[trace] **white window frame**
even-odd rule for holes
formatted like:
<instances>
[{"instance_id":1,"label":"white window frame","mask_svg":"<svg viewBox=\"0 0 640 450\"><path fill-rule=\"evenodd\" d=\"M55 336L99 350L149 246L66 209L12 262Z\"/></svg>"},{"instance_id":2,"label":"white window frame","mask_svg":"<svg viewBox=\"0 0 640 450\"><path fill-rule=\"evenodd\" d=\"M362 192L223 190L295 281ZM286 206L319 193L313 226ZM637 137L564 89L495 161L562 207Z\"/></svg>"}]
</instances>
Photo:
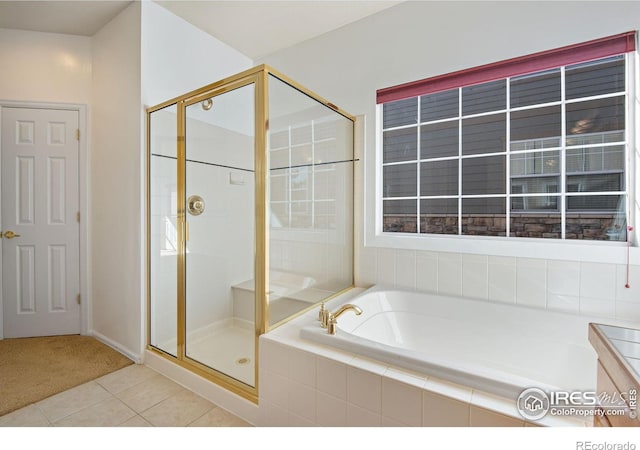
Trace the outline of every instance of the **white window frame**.
<instances>
[{"instance_id":1,"label":"white window frame","mask_svg":"<svg viewBox=\"0 0 640 450\"><path fill-rule=\"evenodd\" d=\"M640 264L640 250L638 246L638 235L637 218L640 214L640 188L637 183L637 167L640 167L640 135L637 131L639 127L640 103L638 88L639 83L638 50L626 53L627 103L625 119L627 138L626 149L627 217L628 225L633 226L633 232L629 233L630 249L625 241L614 242L610 241L557 239L539 238L427 234L390 232L382 232L382 188L382 176L383 172L382 153L383 140L382 103L376 105L375 123L374 198L372 214L365 214L365 247L375 247L442 252L478 254L494 256L540 258L545 259L626 264L628 257L631 264ZM367 200L364 212L371 203Z\"/></svg>"}]
</instances>

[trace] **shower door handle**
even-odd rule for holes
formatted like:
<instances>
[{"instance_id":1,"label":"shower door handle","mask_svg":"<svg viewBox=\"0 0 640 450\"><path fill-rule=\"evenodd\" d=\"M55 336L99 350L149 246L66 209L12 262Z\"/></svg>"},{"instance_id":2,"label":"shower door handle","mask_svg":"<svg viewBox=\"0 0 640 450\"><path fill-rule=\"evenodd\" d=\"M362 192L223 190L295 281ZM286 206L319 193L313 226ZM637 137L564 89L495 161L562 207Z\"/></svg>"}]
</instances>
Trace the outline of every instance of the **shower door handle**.
<instances>
[{"instance_id":1,"label":"shower door handle","mask_svg":"<svg viewBox=\"0 0 640 450\"><path fill-rule=\"evenodd\" d=\"M12 231L8 231L4 232L4 238L8 239L12 239L14 238L22 236L18 234L17 234ZM1 236L1 232L0 234Z\"/></svg>"}]
</instances>

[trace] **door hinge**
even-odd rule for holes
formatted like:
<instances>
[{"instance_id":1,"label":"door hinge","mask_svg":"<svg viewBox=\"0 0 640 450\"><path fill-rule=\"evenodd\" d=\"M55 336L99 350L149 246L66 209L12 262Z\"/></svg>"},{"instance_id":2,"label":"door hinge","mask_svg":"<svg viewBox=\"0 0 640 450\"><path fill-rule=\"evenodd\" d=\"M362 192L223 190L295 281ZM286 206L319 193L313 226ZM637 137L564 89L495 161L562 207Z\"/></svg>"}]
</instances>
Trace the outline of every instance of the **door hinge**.
<instances>
[{"instance_id":1,"label":"door hinge","mask_svg":"<svg viewBox=\"0 0 640 450\"><path fill-rule=\"evenodd\" d=\"M78 128L76 131L76 138L79 142L80 138L80 131Z\"/></svg>"},{"instance_id":2,"label":"door hinge","mask_svg":"<svg viewBox=\"0 0 640 450\"><path fill-rule=\"evenodd\" d=\"M78 294L77 297L77 304L81 304L81 294Z\"/></svg>"},{"instance_id":3,"label":"door hinge","mask_svg":"<svg viewBox=\"0 0 640 450\"><path fill-rule=\"evenodd\" d=\"M78 224L80 221L80 212L78 211L76 216Z\"/></svg>"}]
</instances>

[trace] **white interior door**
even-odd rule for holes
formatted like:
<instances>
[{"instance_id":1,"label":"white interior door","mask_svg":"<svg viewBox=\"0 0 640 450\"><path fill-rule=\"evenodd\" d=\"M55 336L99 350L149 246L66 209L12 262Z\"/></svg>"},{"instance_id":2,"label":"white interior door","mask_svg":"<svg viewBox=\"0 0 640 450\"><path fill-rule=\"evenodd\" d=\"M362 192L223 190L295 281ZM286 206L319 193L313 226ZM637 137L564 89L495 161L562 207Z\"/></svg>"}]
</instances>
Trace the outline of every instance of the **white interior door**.
<instances>
[{"instance_id":1,"label":"white interior door","mask_svg":"<svg viewBox=\"0 0 640 450\"><path fill-rule=\"evenodd\" d=\"M77 137L78 111L2 107L1 149L1 175L2 289L4 338L72 334L80 333L79 276L79 193L78 172L79 142Z\"/></svg>"}]
</instances>

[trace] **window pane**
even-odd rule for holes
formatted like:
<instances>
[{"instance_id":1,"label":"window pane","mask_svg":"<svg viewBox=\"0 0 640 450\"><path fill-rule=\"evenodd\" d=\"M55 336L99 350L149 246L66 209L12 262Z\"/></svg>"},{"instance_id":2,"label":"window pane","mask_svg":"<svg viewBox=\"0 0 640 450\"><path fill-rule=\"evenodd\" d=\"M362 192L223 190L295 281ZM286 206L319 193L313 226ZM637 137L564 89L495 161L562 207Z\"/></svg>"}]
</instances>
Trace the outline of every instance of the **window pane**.
<instances>
[{"instance_id":1,"label":"window pane","mask_svg":"<svg viewBox=\"0 0 640 450\"><path fill-rule=\"evenodd\" d=\"M413 127L411 128L392 131L385 131L383 135L383 162L385 163L413 160L417 160L417 130Z\"/></svg>"},{"instance_id":2,"label":"window pane","mask_svg":"<svg viewBox=\"0 0 640 450\"><path fill-rule=\"evenodd\" d=\"M609 93L622 92L625 90L625 63L623 55L604 60L576 65L567 67L565 75L566 91L566 99L572 99L605 94Z\"/></svg>"},{"instance_id":3,"label":"window pane","mask_svg":"<svg viewBox=\"0 0 640 450\"><path fill-rule=\"evenodd\" d=\"M416 162L411 164L404 164L389 166L385 166L383 169L383 197L413 197L417 196L417 166Z\"/></svg>"},{"instance_id":4,"label":"window pane","mask_svg":"<svg viewBox=\"0 0 640 450\"><path fill-rule=\"evenodd\" d=\"M561 100L561 84L560 69L512 78L510 84L510 100L512 108L552 102Z\"/></svg>"},{"instance_id":5,"label":"window pane","mask_svg":"<svg viewBox=\"0 0 640 450\"><path fill-rule=\"evenodd\" d=\"M543 174L559 174L561 170L560 163L560 155L559 151L547 151L543 152L534 152L511 154L511 177L519 176Z\"/></svg>"},{"instance_id":6,"label":"window pane","mask_svg":"<svg viewBox=\"0 0 640 450\"><path fill-rule=\"evenodd\" d=\"M420 101L421 105L421 122L425 122L448 118L457 117L459 108L459 92L458 88L453 90L422 96Z\"/></svg>"},{"instance_id":7,"label":"window pane","mask_svg":"<svg viewBox=\"0 0 640 450\"><path fill-rule=\"evenodd\" d=\"M506 236L506 217L505 210L506 200L503 198L472 198L468 199L462 199L462 234L470 235Z\"/></svg>"},{"instance_id":8,"label":"window pane","mask_svg":"<svg viewBox=\"0 0 640 450\"><path fill-rule=\"evenodd\" d=\"M567 192L595 192L618 191L624 190L624 180L621 173L611 173L607 174L597 174L579 175L567 176Z\"/></svg>"},{"instance_id":9,"label":"window pane","mask_svg":"<svg viewBox=\"0 0 640 450\"><path fill-rule=\"evenodd\" d=\"M599 240L626 240L626 229L625 196L567 196L568 205L566 222L566 239Z\"/></svg>"},{"instance_id":10,"label":"window pane","mask_svg":"<svg viewBox=\"0 0 640 450\"><path fill-rule=\"evenodd\" d=\"M559 206L560 196L519 196L511 198L511 211L518 212L527 211L529 212L534 211L559 210Z\"/></svg>"},{"instance_id":11,"label":"window pane","mask_svg":"<svg viewBox=\"0 0 640 450\"><path fill-rule=\"evenodd\" d=\"M441 234L458 234L458 198L446 198L444 199L425 199L420 201L420 229L421 233Z\"/></svg>"},{"instance_id":12,"label":"window pane","mask_svg":"<svg viewBox=\"0 0 640 450\"><path fill-rule=\"evenodd\" d=\"M421 185L420 192L420 196L433 196L454 195L458 195L458 159L452 160L437 161L421 163L421 170L420 181Z\"/></svg>"},{"instance_id":13,"label":"window pane","mask_svg":"<svg viewBox=\"0 0 640 450\"><path fill-rule=\"evenodd\" d=\"M412 98L408 99L402 100L383 104L383 128L387 128L413 124L417 123L417 98Z\"/></svg>"},{"instance_id":14,"label":"window pane","mask_svg":"<svg viewBox=\"0 0 640 450\"><path fill-rule=\"evenodd\" d=\"M566 121L567 145L580 145L589 143L610 142L610 136L606 136L613 133L616 138L623 140L624 136L623 132L625 128L625 100L624 96L573 103L566 106ZM576 138L575 135L581 135Z\"/></svg>"},{"instance_id":15,"label":"window pane","mask_svg":"<svg viewBox=\"0 0 640 450\"><path fill-rule=\"evenodd\" d=\"M463 120L462 125L462 151L463 155L471 155L475 154L505 152L506 130L506 114L499 114L486 116Z\"/></svg>"},{"instance_id":16,"label":"window pane","mask_svg":"<svg viewBox=\"0 0 640 450\"><path fill-rule=\"evenodd\" d=\"M561 110L560 106L553 106L551 107L539 108L515 112L511 113L511 150L513 151L555 147L560 147L561 125Z\"/></svg>"},{"instance_id":17,"label":"window pane","mask_svg":"<svg viewBox=\"0 0 640 450\"><path fill-rule=\"evenodd\" d=\"M468 158L462 160L462 195L504 194L506 189L505 184L506 177L505 168L505 156L492 156L490 157Z\"/></svg>"},{"instance_id":18,"label":"window pane","mask_svg":"<svg viewBox=\"0 0 640 450\"><path fill-rule=\"evenodd\" d=\"M597 171L611 171L615 170L624 171L625 165L625 152L623 146L611 146L607 147L597 147L573 149L567 149L566 158L566 170L569 174L579 172L577 173Z\"/></svg>"},{"instance_id":19,"label":"window pane","mask_svg":"<svg viewBox=\"0 0 640 450\"><path fill-rule=\"evenodd\" d=\"M456 156L459 154L459 131L458 120L446 122L421 126L421 148L420 159Z\"/></svg>"},{"instance_id":20,"label":"window pane","mask_svg":"<svg viewBox=\"0 0 640 450\"><path fill-rule=\"evenodd\" d=\"M501 110L506 108L506 79L495 81L462 88L462 112L464 116L469 115L492 111Z\"/></svg>"},{"instance_id":21,"label":"window pane","mask_svg":"<svg viewBox=\"0 0 640 450\"><path fill-rule=\"evenodd\" d=\"M559 192L560 178L556 176L557 177L536 177L516 178L512 178L511 189L512 194L543 193L555 193Z\"/></svg>"},{"instance_id":22,"label":"window pane","mask_svg":"<svg viewBox=\"0 0 640 450\"><path fill-rule=\"evenodd\" d=\"M402 232L417 233L417 200L385 200L383 203L383 232Z\"/></svg>"},{"instance_id":23,"label":"window pane","mask_svg":"<svg viewBox=\"0 0 640 450\"><path fill-rule=\"evenodd\" d=\"M510 236L519 237L560 239L562 236L562 226L560 213L543 213L545 214L526 212L517 212L518 209L524 208L514 208L515 204L528 199L522 198L512 198L512 211L517 210L511 213L510 224ZM554 197L535 197L536 201L546 201L543 199L554 199ZM528 200L534 200L531 196Z\"/></svg>"}]
</instances>

